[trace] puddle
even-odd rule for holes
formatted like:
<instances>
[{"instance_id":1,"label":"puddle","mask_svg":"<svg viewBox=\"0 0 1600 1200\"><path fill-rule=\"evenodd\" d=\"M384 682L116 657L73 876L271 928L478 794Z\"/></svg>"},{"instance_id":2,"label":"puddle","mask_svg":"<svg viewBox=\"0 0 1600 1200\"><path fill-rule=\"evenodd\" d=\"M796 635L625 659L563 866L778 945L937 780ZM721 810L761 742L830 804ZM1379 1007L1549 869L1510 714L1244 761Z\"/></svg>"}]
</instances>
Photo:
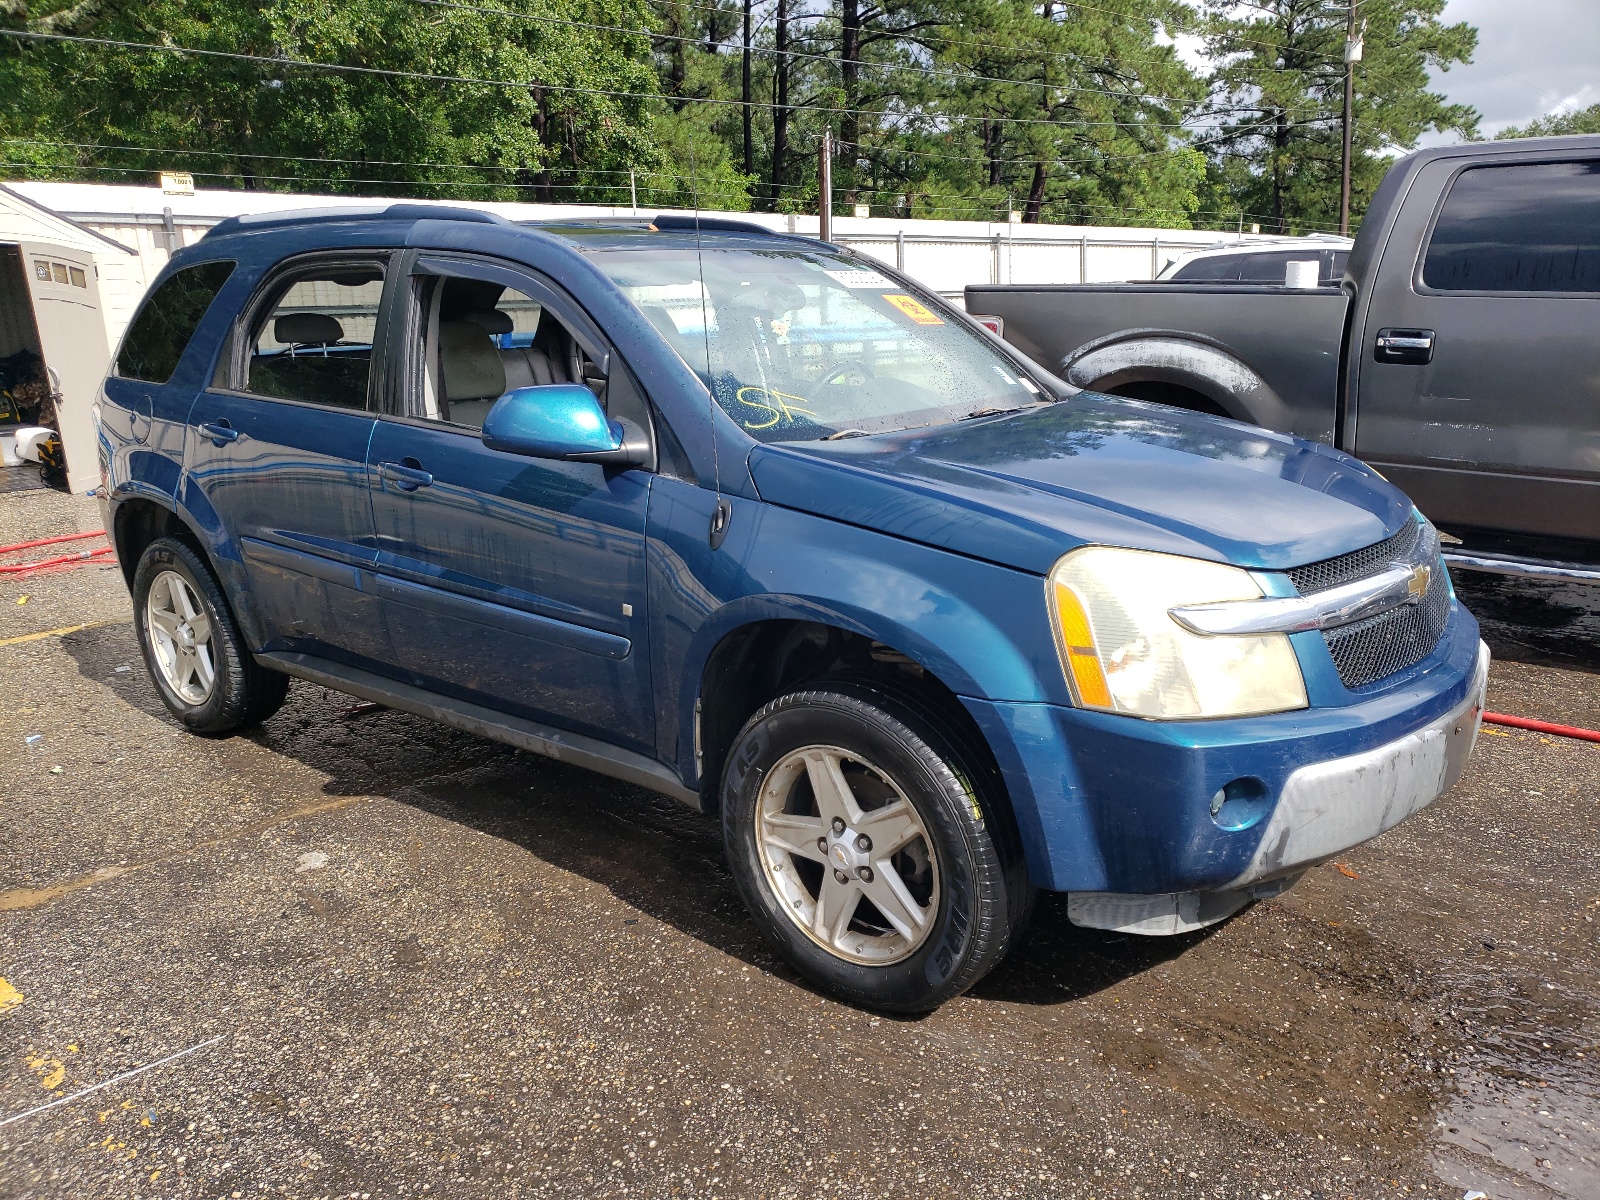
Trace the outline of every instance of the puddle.
<instances>
[{"instance_id":1,"label":"puddle","mask_svg":"<svg viewBox=\"0 0 1600 1200\"><path fill-rule=\"evenodd\" d=\"M1600 1196L1600 1048L1594 1039L1525 1019L1534 1014L1522 1008L1523 1021L1505 1025L1483 1024L1457 1060L1456 1091L1440 1111L1429 1163L1441 1180L1462 1191L1480 1189L1492 1200L1548 1200L1553 1197L1589 1200ZM1504 1008L1487 1013L1491 1020L1510 1016Z\"/></svg>"}]
</instances>

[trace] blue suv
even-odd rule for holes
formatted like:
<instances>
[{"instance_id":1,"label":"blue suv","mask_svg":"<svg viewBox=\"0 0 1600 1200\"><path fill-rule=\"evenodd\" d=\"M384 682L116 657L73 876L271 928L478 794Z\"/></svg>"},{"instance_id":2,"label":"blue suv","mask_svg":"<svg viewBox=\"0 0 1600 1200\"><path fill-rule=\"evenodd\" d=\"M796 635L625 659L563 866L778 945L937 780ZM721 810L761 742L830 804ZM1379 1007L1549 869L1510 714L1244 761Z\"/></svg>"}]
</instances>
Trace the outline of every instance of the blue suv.
<instances>
[{"instance_id":1,"label":"blue suv","mask_svg":"<svg viewBox=\"0 0 1600 1200\"><path fill-rule=\"evenodd\" d=\"M129 327L97 407L105 514L132 593L139 639L164 703L194 733L219 735L272 715L295 676L658 790L721 819L729 861L752 914L781 953L814 982L851 1001L887 1010L926 1010L973 984L1008 952L1039 888L1063 891L1074 923L1149 934L1172 934L1216 922L1422 808L1458 779L1478 728L1488 657L1441 564L1436 533L1399 492L1361 463L1321 445L1148 403L1074 391L905 276L828 244L714 219L515 224L471 209L401 205L229 219L172 259Z\"/></svg>"}]
</instances>

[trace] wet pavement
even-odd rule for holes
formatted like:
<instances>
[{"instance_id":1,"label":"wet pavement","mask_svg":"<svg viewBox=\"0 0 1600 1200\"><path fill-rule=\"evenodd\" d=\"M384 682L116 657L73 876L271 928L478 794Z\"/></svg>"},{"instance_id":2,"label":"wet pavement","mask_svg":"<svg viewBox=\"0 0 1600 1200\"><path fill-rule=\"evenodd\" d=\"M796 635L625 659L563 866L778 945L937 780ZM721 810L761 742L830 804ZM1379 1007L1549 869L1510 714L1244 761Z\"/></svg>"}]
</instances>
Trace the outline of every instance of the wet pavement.
<instances>
[{"instance_id":1,"label":"wet pavement","mask_svg":"<svg viewBox=\"0 0 1600 1200\"><path fill-rule=\"evenodd\" d=\"M1415 819L1218 928L1175 940L1138 939L1071 928L1059 900L1045 899L1023 944L971 993L916 1021L857 1011L814 993L768 954L740 906L713 824L660 797L301 683L282 712L249 736L207 741L182 733L157 703L135 645L120 573L96 566L0 583L0 1197L577 1196L1458 1197L1475 1188L1496 1199L1600 1196L1600 746L1488 727L1460 786ZM1600 728L1600 596L1462 578L1496 648L1490 708ZM93 506L52 492L0 496L0 542L97 526Z\"/></svg>"}]
</instances>

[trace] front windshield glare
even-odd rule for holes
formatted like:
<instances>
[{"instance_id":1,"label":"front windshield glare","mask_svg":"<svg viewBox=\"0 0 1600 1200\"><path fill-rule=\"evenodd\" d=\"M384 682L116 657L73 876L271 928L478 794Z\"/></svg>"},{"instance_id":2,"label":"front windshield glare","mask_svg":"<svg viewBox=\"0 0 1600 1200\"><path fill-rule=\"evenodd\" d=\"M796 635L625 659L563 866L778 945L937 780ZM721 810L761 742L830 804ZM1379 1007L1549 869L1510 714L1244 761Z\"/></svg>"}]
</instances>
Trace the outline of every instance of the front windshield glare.
<instances>
[{"instance_id":1,"label":"front windshield glare","mask_svg":"<svg viewBox=\"0 0 1600 1200\"><path fill-rule=\"evenodd\" d=\"M1012 409L1039 401L1036 389L974 331L939 314L925 300L859 261L811 250L733 250L727 249L602 252L595 258L712 391L718 403L745 430L761 441L809 440L840 434L880 432L945 422L985 410Z\"/></svg>"}]
</instances>

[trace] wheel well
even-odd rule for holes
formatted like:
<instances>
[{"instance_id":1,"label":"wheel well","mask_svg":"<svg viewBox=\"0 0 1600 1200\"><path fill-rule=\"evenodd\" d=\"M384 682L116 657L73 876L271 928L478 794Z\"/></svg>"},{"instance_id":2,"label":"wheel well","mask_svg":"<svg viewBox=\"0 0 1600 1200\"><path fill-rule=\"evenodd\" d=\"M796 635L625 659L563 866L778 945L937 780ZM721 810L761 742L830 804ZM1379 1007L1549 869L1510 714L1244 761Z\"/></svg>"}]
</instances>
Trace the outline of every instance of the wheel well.
<instances>
[{"instance_id":1,"label":"wheel well","mask_svg":"<svg viewBox=\"0 0 1600 1200\"><path fill-rule=\"evenodd\" d=\"M173 537L185 542L199 554L203 561L209 562L209 557L199 542L175 512L147 499L129 499L117 507L114 529L110 531L119 563L130 591L139 561L145 549L154 541L163 537Z\"/></svg>"},{"instance_id":2,"label":"wheel well","mask_svg":"<svg viewBox=\"0 0 1600 1200\"><path fill-rule=\"evenodd\" d=\"M781 695L822 679L842 677L874 683L933 709L968 735L972 743L988 756L987 742L960 699L933 673L895 649L857 633L816 622L779 620L753 623L729 633L710 655L702 676L698 728L703 808L715 812L725 758L744 723L762 706ZM1000 775L991 755L986 765L998 781Z\"/></svg>"},{"instance_id":3,"label":"wheel well","mask_svg":"<svg viewBox=\"0 0 1600 1200\"><path fill-rule=\"evenodd\" d=\"M1233 419L1231 414L1211 398L1192 388L1179 384L1162 381L1128 381L1107 389L1108 394L1157 403L1210 415Z\"/></svg>"}]
</instances>

